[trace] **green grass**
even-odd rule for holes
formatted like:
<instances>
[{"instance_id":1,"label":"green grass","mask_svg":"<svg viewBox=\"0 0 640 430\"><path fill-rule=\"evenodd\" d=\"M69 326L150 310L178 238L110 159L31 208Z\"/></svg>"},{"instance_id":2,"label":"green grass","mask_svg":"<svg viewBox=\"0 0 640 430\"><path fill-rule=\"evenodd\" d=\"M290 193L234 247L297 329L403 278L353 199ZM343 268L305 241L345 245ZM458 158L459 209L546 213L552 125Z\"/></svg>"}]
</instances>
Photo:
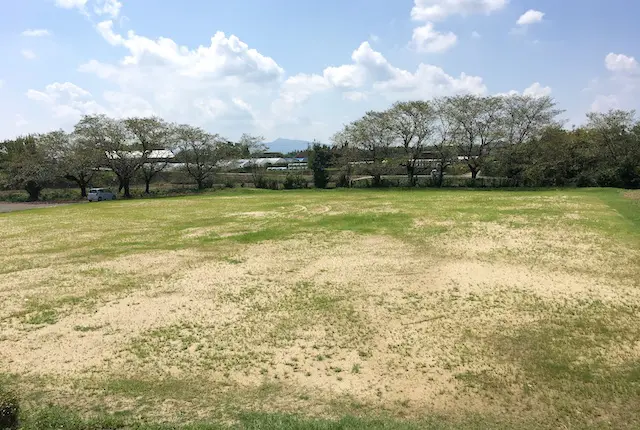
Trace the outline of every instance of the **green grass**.
<instances>
[{"instance_id":1,"label":"green grass","mask_svg":"<svg viewBox=\"0 0 640 430\"><path fill-rule=\"evenodd\" d=\"M5 251L0 257L0 348L14 359L0 358L0 366L12 375L1 380L22 393L24 429L329 429L640 428L640 352L640 201L624 197L624 191L609 189L517 191L416 190L309 190L286 192L241 189L186 197L80 204L0 215L0 239ZM102 343L109 354L98 355Z\"/></svg>"}]
</instances>

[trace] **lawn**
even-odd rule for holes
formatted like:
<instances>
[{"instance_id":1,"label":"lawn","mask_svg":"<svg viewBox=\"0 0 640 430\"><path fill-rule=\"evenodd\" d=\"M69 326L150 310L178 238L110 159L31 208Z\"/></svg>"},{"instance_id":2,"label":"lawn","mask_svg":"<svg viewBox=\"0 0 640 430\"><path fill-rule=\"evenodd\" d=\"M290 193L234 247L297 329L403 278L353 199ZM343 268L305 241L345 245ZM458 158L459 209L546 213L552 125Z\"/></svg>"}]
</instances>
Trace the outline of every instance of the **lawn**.
<instances>
[{"instance_id":1,"label":"lawn","mask_svg":"<svg viewBox=\"0 0 640 430\"><path fill-rule=\"evenodd\" d=\"M419 428L640 428L640 193L594 189L541 191L337 190L280 191L238 190L191 197L79 204L0 215L0 384L13 387L22 398L25 428L47 428L45 424L63 420L72 428L110 428L136 423L193 424L193 428Z\"/></svg>"}]
</instances>

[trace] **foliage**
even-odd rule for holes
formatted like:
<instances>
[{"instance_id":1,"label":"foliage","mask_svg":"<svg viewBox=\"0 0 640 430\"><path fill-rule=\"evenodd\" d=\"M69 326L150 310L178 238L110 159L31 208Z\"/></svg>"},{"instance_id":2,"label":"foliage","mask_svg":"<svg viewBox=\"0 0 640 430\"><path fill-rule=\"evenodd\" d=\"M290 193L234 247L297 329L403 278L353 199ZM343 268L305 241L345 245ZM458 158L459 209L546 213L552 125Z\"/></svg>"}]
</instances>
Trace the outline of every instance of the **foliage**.
<instances>
[{"instance_id":1,"label":"foliage","mask_svg":"<svg viewBox=\"0 0 640 430\"><path fill-rule=\"evenodd\" d=\"M38 201L41 191L54 180L58 175L58 163L56 155L56 148L46 140L37 135L28 135L0 143L0 167L5 173L6 185L14 189L24 189L29 195L29 201Z\"/></svg>"},{"instance_id":2,"label":"foliage","mask_svg":"<svg viewBox=\"0 0 640 430\"><path fill-rule=\"evenodd\" d=\"M130 190L130 184L136 172L145 163L150 150L144 143L135 138L128 129L125 122L112 119L104 115L86 115L76 124L74 133L83 145L91 145L100 151L103 165L109 167L118 178L120 190L124 189L124 197L131 197Z\"/></svg>"},{"instance_id":3,"label":"foliage","mask_svg":"<svg viewBox=\"0 0 640 430\"><path fill-rule=\"evenodd\" d=\"M408 181L409 186L416 186L416 173L417 163L435 131L435 123L436 113L432 103L425 101L411 101L409 102L401 102L395 103L391 109L387 112L391 119L391 127L396 138L402 146L404 153L404 158L401 163L406 168Z\"/></svg>"},{"instance_id":4,"label":"foliage","mask_svg":"<svg viewBox=\"0 0 640 430\"><path fill-rule=\"evenodd\" d=\"M313 176L314 186L317 188L326 188L328 184L330 177L329 173L327 169L331 166L333 155L330 147L326 145L323 145L317 142L314 142L308 158L309 166L313 172Z\"/></svg>"},{"instance_id":5,"label":"foliage","mask_svg":"<svg viewBox=\"0 0 640 430\"><path fill-rule=\"evenodd\" d=\"M283 182L283 187L290 190L293 189L302 189L307 188L308 184L306 179L302 175L295 173L288 173Z\"/></svg>"},{"instance_id":6,"label":"foliage","mask_svg":"<svg viewBox=\"0 0 640 430\"><path fill-rule=\"evenodd\" d=\"M181 125L176 127L175 134L178 144L180 159L183 163L187 172L197 184L199 190L212 186L214 173L217 168L217 163L224 158L225 152L224 143L219 136L210 134L200 128L187 125Z\"/></svg>"},{"instance_id":7,"label":"foliage","mask_svg":"<svg viewBox=\"0 0 640 430\"><path fill-rule=\"evenodd\" d=\"M0 430L11 430L18 429L20 408L18 398L13 392L2 386L0 386Z\"/></svg>"},{"instance_id":8,"label":"foliage","mask_svg":"<svg viewBox=\"0 0 640 430\"><path fill-rule=\"evenodd\" d=\"M553 125L543 130L537 138L501 148L489 165L489 173L507 177L514 180L518 185L539 187L546 186L594 186L640 188L640 124L635 119L634 112L612 111L606 114L592 113L588 116L589 121L585 127L569 131Z\"/></svg>"},{"instance_id":9,"label":"foliage","mask_svg":"<svg viewBox=\"0 0 640 430\"><path fill-rule=\"evenodd\" d=\"M389 112L382 112L368 111L364 117L346 126L343 132L343 137L346 143L343 147L349 147L362 150L366 156L364 163L361 165L363 170L373 178L372 182L374 187L382 186L382 175L386 172L388 167L386 159L396 138L393 127L392 117Z\"/></svg>"},{"instance_id":10,"label":"foliage","mask_svg":"<svg viewBox=\"0 0 640 430\"><path fill-rule=\"evenodd\" d=\"M149 195L150 189L150 184L154 177L168 166L169 158L158 159L154 159L150 156L153 150L173 150L173 141L171 137L172 128L163 120L155 117L149 118L129 118L124 121L126 128L131 132L142 148L142 157L146 158L139 168L145 182L145 193Z\"/></svg>"}]
</instances>

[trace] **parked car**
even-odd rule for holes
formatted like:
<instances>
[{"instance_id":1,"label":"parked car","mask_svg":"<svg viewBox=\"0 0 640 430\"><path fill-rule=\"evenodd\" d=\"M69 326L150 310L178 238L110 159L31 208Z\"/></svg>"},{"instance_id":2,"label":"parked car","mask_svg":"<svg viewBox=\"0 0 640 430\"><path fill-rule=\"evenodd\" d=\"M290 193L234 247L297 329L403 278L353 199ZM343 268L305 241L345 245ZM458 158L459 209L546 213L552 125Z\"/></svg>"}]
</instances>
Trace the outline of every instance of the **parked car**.
<instances>
[{"instance_id":1,"label":"parked car","mask_svg":"<svg viewBox=\"0 0 640 430\"><path fill-rule=\"evenodd\" d=\"M116 200L116 195L109 190L102 188L93 188L89 190L87 198L89 202L93 202L109 200Z\"/></svg>"}]
</instances>

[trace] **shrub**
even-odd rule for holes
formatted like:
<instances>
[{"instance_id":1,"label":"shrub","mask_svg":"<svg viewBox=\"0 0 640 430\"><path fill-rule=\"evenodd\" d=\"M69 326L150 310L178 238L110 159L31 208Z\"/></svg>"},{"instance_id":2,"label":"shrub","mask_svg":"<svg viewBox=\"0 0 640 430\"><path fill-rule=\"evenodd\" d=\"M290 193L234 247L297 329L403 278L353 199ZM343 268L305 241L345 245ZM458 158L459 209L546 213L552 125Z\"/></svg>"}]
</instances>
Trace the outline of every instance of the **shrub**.
<instances>
[{"instance_id":1,"label":"shrub","mask_svg":"<svg viewBox=\"0 0 640 430\"><path fill-rule=\"evenodd\" d=\"M256 188L267 189L277 190L280 188L280 184L277 178L270 178L266 176L259 176L254 179L254 185Z\"/></svg>"},{"instance_id":2,"label":"shrub","mask_svg":"<svg viewBox=\"0 0 640 430\"><path fill-rule=\"evenodd\" d=\"M338 177L337 181L336 182L336 187L341 188L347 188L351 186L349 177L345 172L341 172Z\"/></svg>"},{"instance_id":3,"label":"shrub","mask_svg":"<svg viewBox=\"0 0 640 430\"><path fill-rule=\"evenodd\" d=\"M288 173L284 181L283 185L285 189L300 189L307 188L307 182L305 178L301 175L292 173Z\"/></svg>"},{"instance_id":4,"label":"shrub","mask_svg":"<svg viewBox=\"0 0 640 430\"><path fill-rule=\"evenodd\" d=\"M234 188L236 184L234 180L232 178L228 177L226 177L224 183L225 188Z\"/></svg>"},{"instance_id":5,"label":"shrub","mask_svg":"<svg viewBox=\"0 0 640 430\"><path fill-rule=\"evenodd\" d=\"M12 430L18 428L19 402L16 395L11 391L0 386L0 429L5 430Z\"/></svg>"}]
</instances>

